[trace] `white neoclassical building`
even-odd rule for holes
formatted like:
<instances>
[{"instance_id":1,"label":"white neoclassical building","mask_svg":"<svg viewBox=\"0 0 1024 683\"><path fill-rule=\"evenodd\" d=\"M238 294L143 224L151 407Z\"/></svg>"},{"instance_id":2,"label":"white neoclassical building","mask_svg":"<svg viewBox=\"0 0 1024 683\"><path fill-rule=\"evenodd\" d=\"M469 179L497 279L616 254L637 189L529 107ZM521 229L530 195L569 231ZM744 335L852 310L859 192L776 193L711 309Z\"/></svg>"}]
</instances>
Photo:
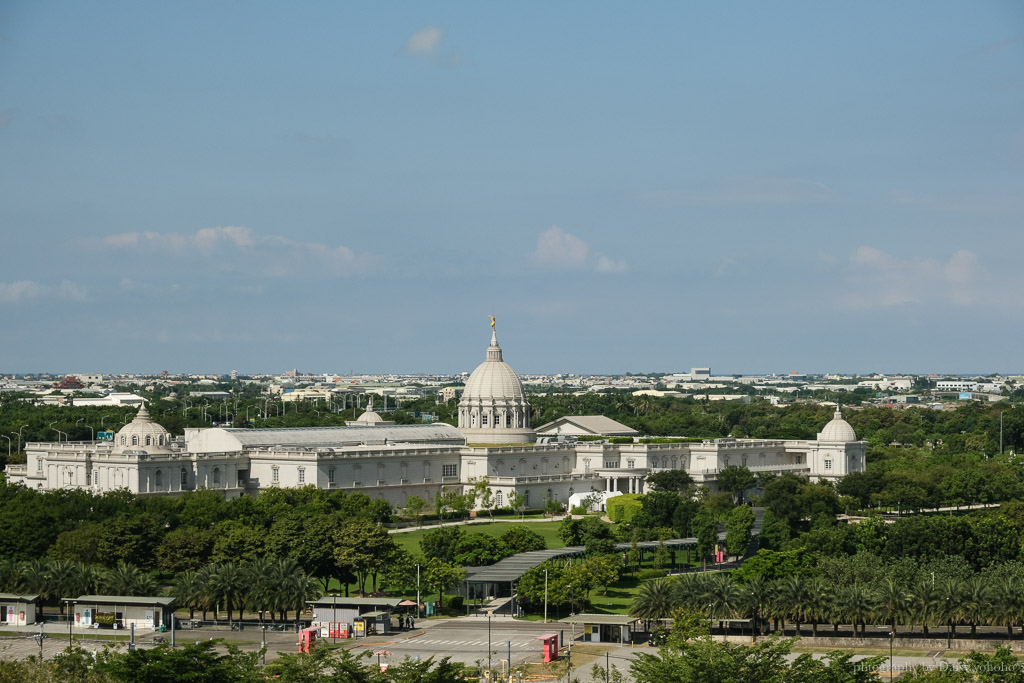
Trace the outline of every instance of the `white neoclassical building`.
<instances>
[{"instance_id":1,"label":"white neoclassical building","mask_svg":"<svg viewBox=\"0 0 1024 683\"><path fill-rule=\"evenodd\" d=\"M696 442L615 444L601 441L538 444L531 426L530 405L518 375L504 360L493 329L485 360L470 376L459 404L458 429L447 424L397 425L387 422L369 406L365 415L343 427L270 429L190 428L177 439L152 420L143 404L134 420L122 428L111 442L35 442L27 444L27 464L7 466L8 480L38 489L82 488L100 492L124 488L137 494L175 495L201 488L223 491L226 496L253 495L268 488L308 486L363 492L401 506L413 495L430 500L443 489L467 490L486 476L498 508L507 505L513 492L523 495L527 506L541 506L550 497L566 504L571 495L596 492L644 492L647 475L663 470L684 469L698 482L714 487L719 470L730 465L745 466L754 472L794 472L816 479L834 480L865 467L866 442L860 441L839 410L814 440L713 439Z\"/></svg>"}]
</instances>

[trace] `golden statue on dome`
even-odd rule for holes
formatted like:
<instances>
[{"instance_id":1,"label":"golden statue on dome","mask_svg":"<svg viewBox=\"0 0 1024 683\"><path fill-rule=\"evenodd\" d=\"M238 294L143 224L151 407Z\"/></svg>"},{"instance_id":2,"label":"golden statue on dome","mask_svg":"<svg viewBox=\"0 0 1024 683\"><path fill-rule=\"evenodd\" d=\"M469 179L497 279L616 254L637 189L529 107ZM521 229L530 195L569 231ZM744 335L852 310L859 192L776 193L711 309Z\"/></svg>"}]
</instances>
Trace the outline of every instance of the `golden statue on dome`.
<instances>
[{"instance_id":1,"label":"golden statue on dome","mask_svg":"<svg viewBox=\"0 0 1024 683\"><path fill-rule=\"evenodd\" d=\"M496 318L495 316L491 315L490 318L490 326L493 330L495 328Z\"/></svg>"}]
</instances>

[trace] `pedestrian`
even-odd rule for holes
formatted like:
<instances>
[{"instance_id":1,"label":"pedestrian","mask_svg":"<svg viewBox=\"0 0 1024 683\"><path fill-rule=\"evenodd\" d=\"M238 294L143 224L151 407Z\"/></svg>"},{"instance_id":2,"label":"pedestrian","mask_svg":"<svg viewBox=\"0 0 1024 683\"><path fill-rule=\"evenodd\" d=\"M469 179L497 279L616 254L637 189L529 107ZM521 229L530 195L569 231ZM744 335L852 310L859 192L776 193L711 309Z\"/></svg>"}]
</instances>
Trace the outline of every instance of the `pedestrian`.
<instances>
[{"instance_id":1,"label":"pedestrian","mask_svg":"<svg viewBox=\"0 0 1024 683\"><path fill-rule=\"evenodd\" d=\"M410 627L410 629L414 628L414 620L411 616L409 619Z\"/></svg>"}]
</instances>

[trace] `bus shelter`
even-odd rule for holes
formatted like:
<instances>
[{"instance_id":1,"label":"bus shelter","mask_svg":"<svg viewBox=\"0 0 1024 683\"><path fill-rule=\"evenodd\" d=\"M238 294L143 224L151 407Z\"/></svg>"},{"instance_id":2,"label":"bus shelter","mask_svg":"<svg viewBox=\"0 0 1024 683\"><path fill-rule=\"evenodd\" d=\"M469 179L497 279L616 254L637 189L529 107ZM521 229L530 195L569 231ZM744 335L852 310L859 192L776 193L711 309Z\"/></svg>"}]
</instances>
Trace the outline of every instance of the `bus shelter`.
<instances>
[{"instance_id":1,"label":"bus shelter","mask_svg":"<svg viewBox=\"0 0 1024 683\"><path fill-rule=\"evenodd\" d=\"M624 644L632 641L632 635L637 619L628 615L614 614L577 614L558 621L570 625L581 630L581 639L585 642L607 642Z\"/></svg>"}]
</instances>

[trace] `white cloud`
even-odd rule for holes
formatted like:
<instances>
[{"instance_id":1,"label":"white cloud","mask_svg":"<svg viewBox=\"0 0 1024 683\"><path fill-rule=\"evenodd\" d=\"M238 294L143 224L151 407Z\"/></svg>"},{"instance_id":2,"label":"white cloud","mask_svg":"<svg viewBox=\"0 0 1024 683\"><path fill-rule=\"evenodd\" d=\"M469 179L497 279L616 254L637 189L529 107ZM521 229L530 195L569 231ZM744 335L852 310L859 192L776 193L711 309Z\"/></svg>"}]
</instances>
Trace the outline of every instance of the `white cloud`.
<instances>
[{"instance_id":1,"label":"white cloud","mask_svg":"<svg viewBox=\"0 0 1024 683\"><path fill-rule=\"evenodd\" d=\"M589 247L583 240L563 230L557 226L553 226L538 236L536 248L532 255L533 261L539 265L558 268L581 268L585 265L589 257Z\"/></svg>"},{"instance_id":2,"label":"white cloud","mask_svg":"<svg viewBox=\"0 0 1024 683\"><path fill-rule=\"evenodd\" d=\"M841 295L840 302L855 309L884 308L935 304L965 306L984 303L991 299L986 293L994 286L992 274L980 267L978 257L969 250L958 250L945 261L924 257L902 258L870 246L860 246L850 256L850 274L847 293Z\"/></svg>"},{"instance_id":3,"label":"white cloud","mask_svg":"<svg viewBox=\"0 0 1024 683\"><path fill-rule=\"evenodd\" d=\"M195 255L215 260L225 269L254 268L270 275L283 276L297 273L319 271L334 275L351 274L365 266L365 257L361 258L346 246L332 246L317 242L300 242L284 236L260 234L245 226L220 226L200 229L193 233L130 232L108 235L101 240L108 247L115 249Z\"/></svg>"},{"instance_id":4,"label":"white cloud","mask_svg":"<svg viewBox=\"0 0 1024 683\"><path fill-rule=\"evenodd\" d=\"M439 28L431 26L427 26L416 31L407 41L403 50L408 54L429 56L434 55L437 48L444 38L443 31Z\"/></svg>"},{"instance_id":5,"label":"white cloud","mask_svg":"<svg viewBox=\"0 0 1024 683\"><path fill-rule=\"evenodd\" d=\"M531 255L531 260L540 267L555 269L570 269L575 270L586 269L605 274L620 274L628 272L628 263L624 260L614 260L601 254L592 254L588 243L555 225L538 235L536 248Z\"/></svg>"},{"instance_id":6,"label":"white cloud","mask_svg":"<svg viewBox=\"0 0 1024 683\"><path fill-rule=\"evenodd\" d=\"M32 281L17 281L8 283L0 282L0 303L11 304L27 303L47 299L51 299L64 301L81 302L88 300L88 290L82 285L69 281L63 281L55 285L47 285Z\"/></svg>"},{"instance_id":7,"label":"white cloud","mask_svg":"<svg viewBox=\"0 0 1024 683\"><path fill-rule=\"evenodd\" d=\"M628 272L628 263L624 260L617 261L602 255L598 257L596 269L598 273L615 274L622 274Z\"/></svg>"},{"instance_id":8,"label":"white cloud","mask_svg":"<svg viewBox=\"0 0 1024 683\"><path fill-rule=\"evenodd\" d=\"M460 65L463 57L457 52L442 53L439 48L445 36L442 29L432 26L426 26L414 32L409 38L402 49L403 53L430 61L439 66L446 67L454 67Z\"/></svg>"}]
</instances>

